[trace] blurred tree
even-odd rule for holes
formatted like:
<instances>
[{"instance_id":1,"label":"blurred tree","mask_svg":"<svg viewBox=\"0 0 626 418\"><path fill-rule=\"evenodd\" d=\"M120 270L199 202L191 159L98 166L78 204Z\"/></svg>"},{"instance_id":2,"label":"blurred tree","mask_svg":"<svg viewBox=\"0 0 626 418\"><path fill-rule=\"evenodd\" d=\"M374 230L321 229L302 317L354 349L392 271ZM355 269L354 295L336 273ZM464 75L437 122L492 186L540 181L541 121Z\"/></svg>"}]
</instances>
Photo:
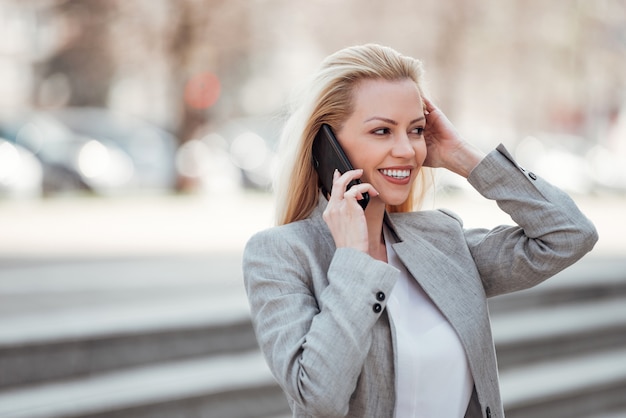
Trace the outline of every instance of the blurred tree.
<instances>
[{"instance_id":1,"label":"blurred tree","mask_svg":"<svg viewBox=\"0 0 626 418\"><path fill-rule=\"evenodd\" d=\"M165 44L165 61L169 63L170 81L174 100L177 105L174 109L179 114L176 134L182 143L205 133L214 124L217 114L219 119L238 115L240 108L237 104L237 97L243 80L250 77L248 17L245 0L184 0L175 3L175 7L171 7L171 24ZM179 190L194 189L193 179L182 177L179 180Z\"/></svg>"},{"instance_id":2,"label":"blurred tree","mask_svg":"<svg viewBox=\"0 0 626 418\"><path fill-rule=\"evenodd\" d=\"M471 0L459 2L440 2L434 12L434 19L439 23L435 33L431 35L431 41L434 45L432 52L432 65L437 72L438 88L437 102L454 121L458 112L460 86L465 80L464 73L472 70L463 61L465 57L463 52L467 47L467 41L470 25L479 23L482 15L479 2Z\"/></svg>"},{"instance_id":3,"label":"blurred tree","mask_svg":"<svg viewBox=\"0 0 626 418\"><path fill-rule=\"evenodd\" d=\"M193 138L200 128L211 121L211 116L218 111L210 107L215 104L215 100L209 100L203 105L199 105L203 100L190 101L185 98L194 95L217 96L223 112L238 114L236 98L227 96L238 91L238 86L251 72L248 60L249 55L248 8L243 0L184 0L177 1L171 9L170 27L166 41L166 60L170 65L172 84L177 96L177 102L181 104L178 136L183 141ZM206 85L206 74L217 76L216 83Z\"/></svg>"},{"instance_id":4,"label":"blurred tree","mask_svg":"<svg viewBox=\"0 0 626 418\"><path fill-rule=\"evenodd\" d=\"M58 34L58 48L44 61L39 64L39 75L34 92L38 93L42 85L52 77L62 77L68 85L67 106L106 106L112 77L115 71L115 63L112 59L108 33L110 17L114 15L117 2L110 0L57 0L49 3L49 8L41 11L43 20L52 20L51 31ZM40 101L41 96L37 93L33 101L39 105L47 105Z\"/></svg>"},{"instance_id":5,"label":"blurred tree","mask_svg":"<svg viewBox=\"0 0 626 418\"><path fill-rule=\"evenodd\" d=\"M2 0L35 16L39 32L32 39L33 49L16 58L36 67L32 104L39 105L77 105L112 106L167 125L183 142L232 117L245 116L249 110L262 111L265 95L272 94L271 103L311 71L323 56L347 45L366 42L384 43L424 60L434 99L465 129L487 138L527 135L540 130L563 129L592 136L596 125L588 123L588 118L615 114L623 105L626 88L626 4L621 0L604 0L596 2L561 0L550 2L538 0L469 0L462 2L439 2L432 0L389 0L384 3L368 0L296 2L285 0L44 0L32 1ZM241 104L254 96L255 107ZM19 25L4 25L6 31Z\"/></svg>"}]
</instances>

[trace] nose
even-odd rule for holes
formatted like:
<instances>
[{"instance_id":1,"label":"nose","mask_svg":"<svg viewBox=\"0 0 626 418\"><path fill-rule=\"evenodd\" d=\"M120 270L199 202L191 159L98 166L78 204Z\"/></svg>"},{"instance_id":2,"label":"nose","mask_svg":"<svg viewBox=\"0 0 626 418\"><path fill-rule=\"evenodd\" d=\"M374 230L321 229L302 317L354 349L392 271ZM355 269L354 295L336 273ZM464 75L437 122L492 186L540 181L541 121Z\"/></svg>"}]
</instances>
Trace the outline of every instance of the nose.
<instances>
[{"instance_id":1,"label":"nose","mask_svg":"<svg viewBox=\"0 0 626 418\"><path fill-rule=\"evenodd\" d=\"M410 139L407 134L400 134L395 138L391 152L392 156L402 158L411 158L415 156L415 150L412 145Z\"/></svg>"}]
</instances>

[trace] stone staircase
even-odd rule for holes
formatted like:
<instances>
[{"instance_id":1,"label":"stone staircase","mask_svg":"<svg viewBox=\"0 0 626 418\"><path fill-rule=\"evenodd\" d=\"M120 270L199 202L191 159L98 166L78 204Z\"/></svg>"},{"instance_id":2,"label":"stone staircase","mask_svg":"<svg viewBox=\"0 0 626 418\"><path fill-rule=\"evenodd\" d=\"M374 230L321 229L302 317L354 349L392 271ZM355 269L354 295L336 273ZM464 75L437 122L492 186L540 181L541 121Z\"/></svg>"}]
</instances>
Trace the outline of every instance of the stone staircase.
<instances>
[{"instance_id":1,"label":"stone staircase","mask_svg":"<svg viewBox=\"0 0 626 418\"><path fill-rule=\"evenodd\" d=\"M0 417L105 417L110 418L177 417L289 417L287 404L258 351L249 320L247 303L241 282L239 254L224 253L205 257L186 257L20 262L0 261ZM626 260L604 260L588 258L535 289L492 299L490 305L501 373L501 384L507 417L559 418L626 417Z\"/></svg>"},{"instance_id":2,"label":"stone staircase","mask_svg":"<svg viewBox=\"0 0 626 418\"><path fill-rule=\"evenodd\" d=\"M185 258L64 262L0 266L0 417L220 417L276 417L289 411L284 396L274 381L257 349L240 277L240 258L235 255L218 255L209 259Z\"/></svg>"},{"instance_id":3,"label":"stone staircase","mask_svg":"<svg viewBox=\"0 0 626 418\"><path fill-rule=\"evenodd\" d=\"M539 418L580 417L626 417L626 260L606 260L589 258L582 261L534 289L494 298L490 303L494 335L498 356L503 400L508 418L525 417Z\"/></svg>"}]
</instances>

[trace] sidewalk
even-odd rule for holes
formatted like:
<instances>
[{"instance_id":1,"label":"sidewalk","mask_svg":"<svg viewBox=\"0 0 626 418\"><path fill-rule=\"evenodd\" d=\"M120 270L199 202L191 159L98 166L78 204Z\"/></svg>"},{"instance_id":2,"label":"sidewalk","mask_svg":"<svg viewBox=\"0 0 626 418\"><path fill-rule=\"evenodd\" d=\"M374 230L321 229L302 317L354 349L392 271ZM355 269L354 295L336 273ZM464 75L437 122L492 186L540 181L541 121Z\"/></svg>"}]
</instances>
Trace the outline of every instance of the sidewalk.
<instances>
[{"instance_id":1,"label":"sidewalk","mask_svg":"<svg viewBox=\"0 0 626 418\"><path fill-rule=\"evenodd\" d=\"M273 203L270 195L259 193L233 193L216 196L145 196L114 198L64 198L34 201L0 201L0 260L66 257L127 257L165 255L196 255L210 253L241 252L248 238L255 232L273 225ZM600 233L600 240L590 257L626 257L626 221L622 218L626 212L626 198L610 197L574 197L583 211L594 222ZM470 195L454 197L438 197L436 207L446 207L458 213L464 220L466 227L489 227L504 223L511 223L510 218L499 210L495 203Z\"/></svg>"},{"instance_id":2,"label":"sidewalk","mask_svg":"<svg viewBox=\"0 0 626 418\"><path fill-rule=\"evenodd\" d=\"M241 251L248 237L257 230L271 226L272 214L270 198L262 194L233 194L213 199L209 196L148 196L113 198L67 198L36 201L0 201L0 258L4 259L72 257L128 257L166 255L194 255L212 252L226 252Z\"/></svg>"}]
</instances>

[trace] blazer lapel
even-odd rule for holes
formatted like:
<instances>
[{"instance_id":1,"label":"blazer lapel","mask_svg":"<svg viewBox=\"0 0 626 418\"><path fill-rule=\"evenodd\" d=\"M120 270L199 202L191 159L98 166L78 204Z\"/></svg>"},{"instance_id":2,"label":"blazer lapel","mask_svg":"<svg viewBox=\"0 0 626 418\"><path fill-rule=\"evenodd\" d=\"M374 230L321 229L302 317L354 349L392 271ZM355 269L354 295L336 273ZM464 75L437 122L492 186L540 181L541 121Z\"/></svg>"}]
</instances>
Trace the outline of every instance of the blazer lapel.
<instances>
[{"instance_id":1,"label":"blazer lapel","mask_svg":"<svg viewBox=\"0 0 626 418\"><path fill-rule=\"evenodd\" d=\"M403 240L392 245L398 256L411 274L434 303L448 320L456 331L468 352L473 351L471 347L475 347L476 338L481 338L476 333L476 320L487 315L484 290L473 265L461 266L452 258L444 252L445 244L437 245L431 240L427 240L415 234L403 234Z\"/></svg>"}]
</instances>

